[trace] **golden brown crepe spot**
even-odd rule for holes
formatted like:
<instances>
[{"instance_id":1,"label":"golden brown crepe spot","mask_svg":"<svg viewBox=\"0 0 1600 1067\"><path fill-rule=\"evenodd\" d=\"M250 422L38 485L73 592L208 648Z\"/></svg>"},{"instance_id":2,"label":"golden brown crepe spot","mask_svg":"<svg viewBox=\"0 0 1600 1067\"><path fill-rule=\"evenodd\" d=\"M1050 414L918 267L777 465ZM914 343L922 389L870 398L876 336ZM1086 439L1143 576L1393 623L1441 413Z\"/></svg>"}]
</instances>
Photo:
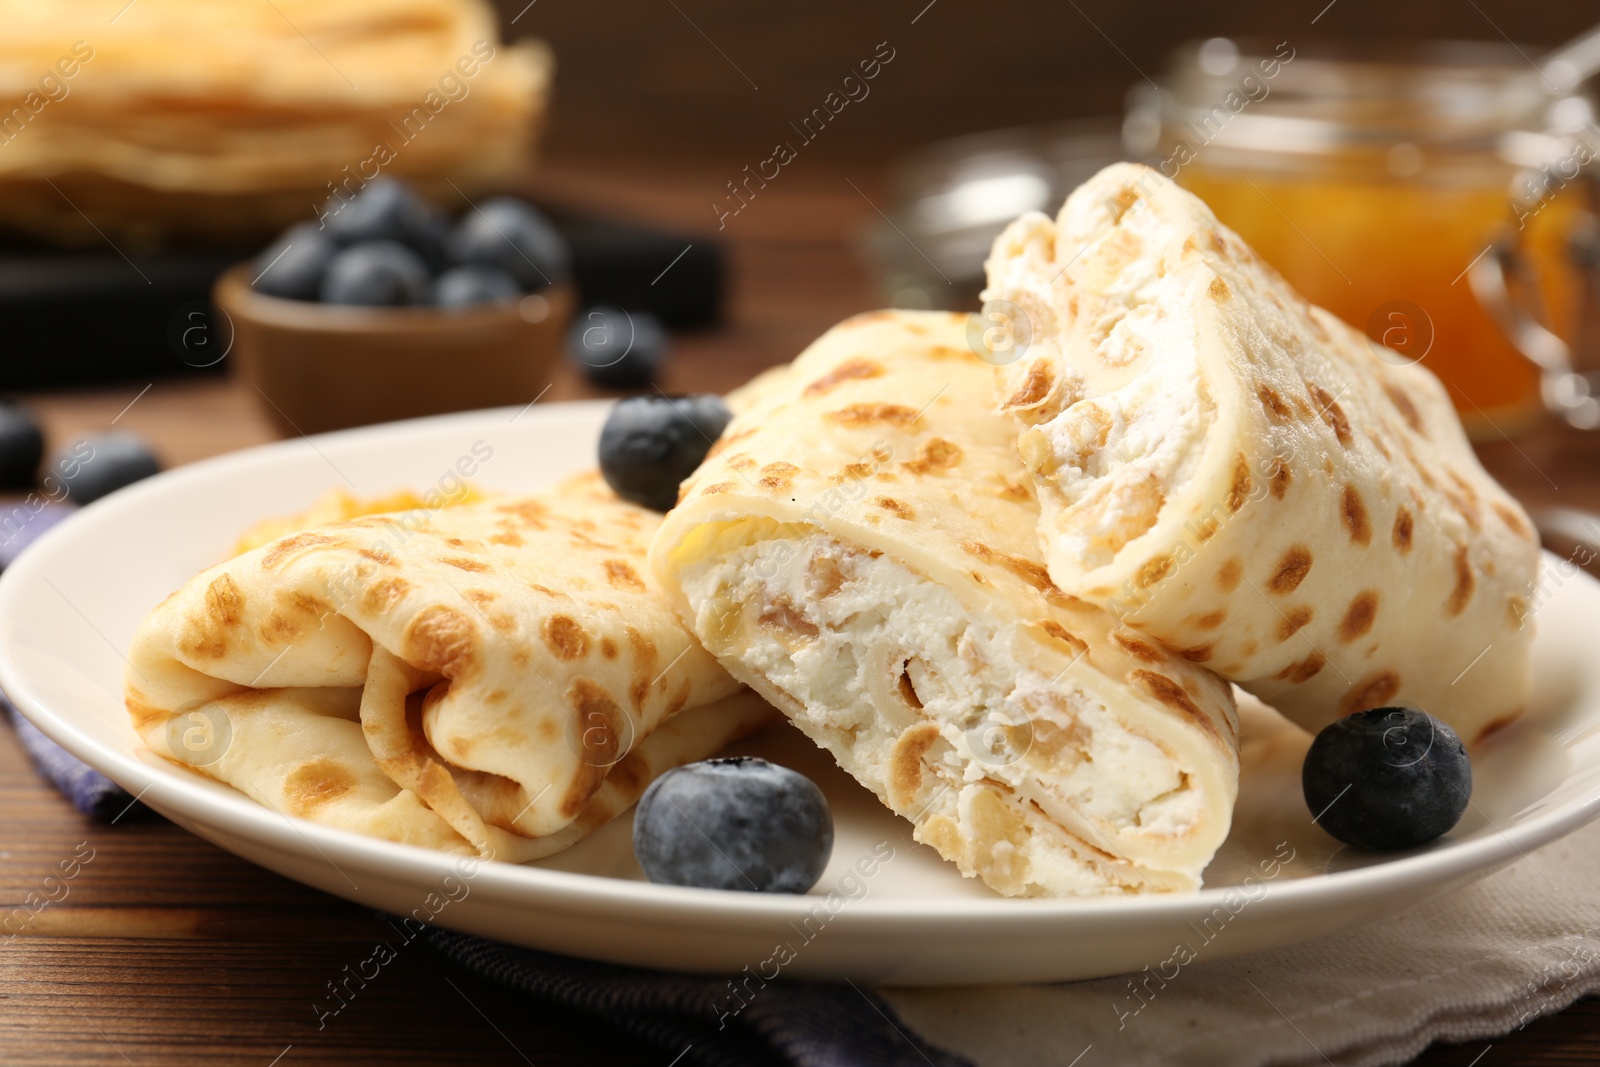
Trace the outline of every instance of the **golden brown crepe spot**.
<instances>
[{"instance_id":1,"label":"golden brown crepe spot","mask_svg":"<svg viewBox=\"0 0 1600 1067\"><path fill-rule=\"evenodd\" d=\"M170 718L172 713L164 709L154 708L128 695L125 699L126 707L130 714L136 732L143 734L149 727L165 722Z\"/></svg>"},{"instance_id":2,"label":"golden brown crepe spot","mask_svg":"<svg viewBox=\"0 0 1600 1067\"><path fill-rule=\"evenodd\" d=\"M1191 717L1213 735L1217 735L1216 727L1209 718L1196 704L1180 684L1164 675L1144 669L1134 669L1126 676L1129 683L1160 702Z\"/></svg>"},{"instance_id":3,"label":"golden brown crepe spot","mask_svg":"<svg viewBox=\"0 0 1600 1067\"><path fill-rule=\"evenodd\" d=\"M853 358L845 361L805 387L803 395L808 397L823 395L841 383L852 380L863 380L881 376L884 372L882 366L864 358Z\"/></svg>"},{"instance_id":4,"label":"golden brown crepe spot","mask_svg":"<svg viewBox=\"0 0 1600 1067\"><path fill-rule=\"evenodd\" d=\"M1281 424L1289 421L1292 416L1292 411L1281 395L1270 386L1264 383L1259 385L1257 391L1258 397L1272 420Z\"/></svg>"},{"instance_id":5,"label":"golden brown crepe spot","mask_svg":"<svg viewBox=\"0 0 1600 1067\"><path fill-rule=\"evenodd\" d=\"M1455 585L1446 603L1447 613L1453 616L1461 614L1465 610L1473 595L1475 588L1475 576L1470 562L1468 545L1461 544L1456 546L1454 565L1456 578Z\"/></svg>"},{"instance_id":6,"label":"golden brown crepe spot","mask_svg":"<svg viewBox=\"0 0 1600 1067\"><path fill-rule=\"evenodd\" d=\"M733 491L736 487L732 482L721 482L705 487L701 492L702 496L714 495Z\"/></svg>"},{"instance_id":7,"label":"golden brown crepe spot","mask_svg":"<svg viewBox=\"0 0 1600 1067\"><path fill-rule=\"evenodd\" d=\"M757 461L747 453L742 452L727 457L723 462L731 469L737 471L747 471L756 467Z\"/></svg>"},{"instance_id":8,"label":"golden brown crepe spot","mask_svg":"<svg viewBox=\"0 0 1600 1067\"><path fill-rule=\"evenodd\" d=\"M490 565L482 561L463 557L442 557L438 562L465 571L476 573L484 573L491 570Z\"/></svg>"},{"instance_id":9,"label":"golden brown crepe spot","mask_svg":"<svg viewBox=\"0 0 1600 1067\"><path fill-rule=\"evenodd\" d=\"M1200 617L1197 621L1197 625L1203 629L1214 629L1220 627L1226 621L1227 615L1226 611L1219 610Z\"/></svg>"},{"instance_id":10,"label":"golden brown crepe spot","mask_svg":"<svg viewBox=\"0 0 1600 1067\"><path fill-rule=\"evenodd\" d=\"M524 545L524 539L514 531L504 531L489 537L491 543L512 547L520 547Z\"/></svg>"},{"instance_id":11,"label":"golden brown crepe spot","mask_svg":"<svg viewBox=\"0 0 1600 1067\"><path fill-rule=\"evenodd\" d=\"M1392 542L1394 546L1402 555L1409 553L1412 545L1414 526L1412 513L1403 506L1398 509L1392 532Z\"/></svg>"},{"instance_id":12,"label":"golden brown crepe spot","mask_svg":"<svg viewBox=\"0 0 1600 1067\"><path fill-rule=\"evenodd\" d=\"M925 350L925 357L931 360L948 360L952 359L966 361L975 358L973 353L968 350L945 345L934 345Z\"/></svg>"},{"instance_id":13,"label":"golden brown crepe spot","mask_svg":"<svg viewBox=\"0 0 1600 1067\"><path fill-rule=\"evenodd\" d=\"M1214 537L1220 528L1220 520L1214 515L1208 515L1194 527L1194 532L1197 539L1202 544L1207 542Z\"/></svg>"},{"instance_id":14,"label":"golden brown crepe spot","mask_svg":"<svg viewBox=\"0 0 1600 1067\"><path fill-rule=\"evenodd\" d=\"M385 566L392 566L396 564L396 559L393 554L381 548L361 548L356 552L359 556Z\"/></svg>"},{"instance_id":15,"label":"golden brown crepe spot","mask_svg":"<svg viewBox=\"0 0 1600 1067\"><path fill-rule=\"evenodd\" d=\"M903 520L912 521L916 518L915 511L907 504L886 496L879 496L873 500L874 506L891 512Z\"/></svg>"},{"instance_id":16,"label":"golden brown crepe spot","mask_svg":"<svg viewBox=\"0 0 1600 1067\"><path fill-rule=\"evenodd\" d=\"M222 574L212 581L208 587L205 596L206 612L212 622L222 627L232 627L240 622L243 604L243 599L237 585L230 575Z\"/></svg>"},{"instance_id":17,"label":"golden brown crepe spot","mask_svg":"<svg viewBox=\"0 0 1600 1067\"><path fill-rule=\"evenodd\" d=\"M808 638L816 638L820 632L817 626L796 611L791 601L784 597L778 597L763 610L756 620L759 625L785 632L803 635Z\"/></svg>"},{"instance_id":18,"label":"golden brown crepe spot","mask_svg":"<svg viewBox=\"0 0 1600 1067\"><path fill-rule=\"evenodd\" d=\"M1369 676L1348 691L1340 703L1340 710L1346 715L1386 705L1400 690L1401 680L1398 674L1391 670L1382 670Z\"/></svg>"},{"instance_id":19,"label":"golden brown crepe spot","mask_svg":"<svg viewBox=\"0 0 1600 1067\"><path fill-rule=\"evenodd\" d=\"M1290 665L1274 676L1278 680L1287 681L1294 685L1302 684L1318 674L1326 663L1325 657L1319 652L1313 651L1307 658Z\"/></svg>"},{"instance_id":20,"label":"golden brown crepe spot","mask_svg":"<svg viewBox=\"0 0 1600 1067\"><path fill-rule=\"evenodd\" d=\"M1231 295L1231 291L1224 279L1219 276L1215 276L1208 287L1208 295L1219 302L1228 300Z\"/></svg>"},{"instance_id":21,"label":"golden brown crepe spot","mask_svg":"<svg viewBox=\"0 0 1600 1067\"><path fill-rule=\"evenodd\" d=\"M846 580L844 573L835 559L829 556L816 556L809 563L807 569L808 582L807 589L811 596L819 600L832 596L842 587Z\"/></svg>"},{"instance_id":22,"label":"golden brown crepe spot","mask_svg":"<svg viewBox=\"0 0 1600 1067\"><path fill-rule=\"evenodd\" d=\"M1481 528L1478 497L1473 487L1454 470L1446 467L1446 476L1454 486L1454 492L1445 489L1445 494L1473 532L1478 532Z\"/></svg>"},{"instance_id":23,"label":"golden brown crepe spot","mask_svg":"<svg viewBox=\"0 0 1600 1067\"><path fill-rule=\"evenodd\" d=\"M856 428L880 424L906 429L914 427L921 420L917 410L906 406L879 402L881 403L858 403L825 413L823 417L844 426Z\"/></svg>"},{"instance_id":24,"label":"golden brown crepe spot","mask_svg":"<svg viewBox=\"0 0 1600 1067\"><path fill-rule=\"evenodd\" d=\"M1371 529L1364 501L1355 486L1347 484L1343 491L1341 499L1341 520L1352 543L1365 546L1371 542Z\"/></svg>"},{"instance_id":25,"label":"golden brown crepe spot","mask_svg":"<svg viewBox=\"0 0 1600 1067\"><path fill-rule=\"evenodd\" d=\"M587 678L579 677L572 682L567 695L569 704L577 714L572 727L577 733L580 751L580 760L569 786L559 802L558 813L567 819L576 816L603 782L609 769L616 761L621 752L620 737L625 726L624 714L604 687Z\"/></svg>"},{"instance_id":26,"label":"golden brown crepe spot","mask_svg":"<svg viewBox=\"0 0 1600 1067\"><path fill-rule=\"evenodd\" d=\"M1008 410L1033 406L1043 401L1049 394L1054 384L1053 370L1045 360L1036 360L1030 367L1023 383L1013 395L1003 403L1002 408Z\"/></svg>"},{"instance_id":27,"label":"golden brown crepe spot","mask_svg":"<svg viewBox=\"0 0 1600 1067\"><path fill-rule=\"evenodd\" d=\"M1255 640L1248 640L1239 650L1241 655L1247 658L1252 657L1257 653L1259 646Z\"/></svg>"},{"instance_id":28,"label":"golden brown crepe spot","mask_svg":"<svg viewBox=\"0 0 1600 1067\"><path fill-rule=\"evenodd\" d=\"M1283 500L1292 481L1292 474L1289 464L1281 457L1275 457L1268 478L1269 489L1274 499Z\"/></svg>"},{"instance_id":29,"label":"golden brown crepe spot","mask_svg":"<svg viewBox=\"0 0 1600 1067\"><path fill-rule=\"evenodd\" d=\"M689 681L686 677L682 682L680 689L672 696L663 712L663 720L672 717L682 710L687 705L691 691L691 686Z\"/></svg>"},{"instance_id":30,"label":"golden brown crepe spot","mask_svg":"<svg viewBox=\"0 0 1600 1067\"><path fill-rule=\"evenodd\" d=\"M1182 650L1178 653L1185 659L1195 662L1207 662L1213 657L1214 649L1212 645L1203 645Z\"/></svg>"},{"instance_id":31,"label":"golden brown crepe spot","mask_svg":"<svg viewBox=\"0 0 1600 1067\"><path fill-rule=\"evenodd\" d=\"M1425 435L1425 430L1419 411L1409 396L1402 390L1391 383L1382 384L1385 394L1408 425L1414 432Z\"/></svg>"},{"instance_id":32,"label":"golden brown crepe spot","mask_svg":"<svg viewBox=\"0 0 1600 1067\"><path fill-rule=\"evenodd\" d=\"M302 764L289 774L283 783L287 809L293 814L304 818L326 803L333 801L355 789L357 782L352 772L332 759L319 757Z\"/></svg>"},{"instance_id":33,"label":"golden brown crepe spot","mask_svg":"<svg viewBox=\"0 0 1600 1067\"><path fill-rule=\"evenodd\" d=\"M918 474L926 474L934 470L946 470L958 466L962 458L962 449L954 443L943 438L935 437L926 441L919 447L916 458L905 463L906 468Z\"/></svg>"},{"instance_id":34,"label":"golden brown crepe spot","mask_svg":"<svg viewBox=\"0 0 1600 1067\"><path fill-rule=\"evenodd\" d=\"M1506 715L1495 718L1482 728L1475 738L1463 738L1470 744L1482 740L1495 733L1511 725L1519 719L1525 711L1520 707Z\"/></svg>"},{"instance_id":35,"label":"golden brown crepe spot","mask_svg":"<svg viewBox=\"0 0 1600 1067\"><path fill-rule=\"evenodd\" d=\"M1025 581L1030 585L1054 599L1070 601L1051 581L1045 567L1036 562L1022 557L1000 552L978 542L966 540L961 546L967 553L989 563L998 565Z\"/></svg>"},{"instance_id":36,"label":"golden brown crepe spot","mask_svg":"<svg viewBox=\"0 0 1600 1067\"><path fill-rule=\"evenodd\" d=\"M1230 251L1228 245L1220 233L1215 230L1212 230L1207 233L1207 240L1213 252L1218 255L1226 259L1230 257Z\"/></svg>"},{"instance_id":37,"label":"golden brown crepe spot","mask_svg":"<svg viewBox=\"0 0 1600 1067\"><path fill-rule=\"evenodd\" d=\"M1268 590L1279 595L1287 595L1297 589L1313 565L1313 558L1309 549L1303 545L1297 544L1292 546L1283 554L1267 584Z\"/></svg>"},{"instance_id":38,"label":"golden brown crepe spot","mask_svg":"<svg viewBox=\"0 0 1600 1067\"><path fill-rule=\"evenodd\" d=\"M1323 421L1334 431L1341 444L1348 447L1352 440L1351 425L1345 413L1333 395L1314 383L1307 382L1307 388Z\"/></svg>"},{"instance_id":39,"label":"golden brown crepe spot","mask_svg":"<svg viewBox=\"0 0 1600 1067\"><path fill-rule=\"evenodd\" d=\"M1060 623L1054 620L1046 619L1040 623L1041 628L1053 638L1065 644L1073 650L1075 656L1087 653L1088 649L1087 643L1072 633Z\"/></svg>"},{"instance_id":40,"label":"golden brown crepe spot","mask_svg":"<svg viewBox=\"0 0 1600 1067\"><path fill-rule=\"evenodd\" d=\"M1224 592L1231 592L1239 583L1243 574L1243 565L1239 557L1232 557L1222 564L1217 574L1217 583Z\"/></svg>"},{"instance_id":41,"label":"golden brown crepe spot","mask_svg":"<svg viewBox=\"0 0 1600 1067\"><path fill-rule=\"evenodd\" d=\"M1113 631L1110 635L1112 642L1139 660L1151 663L1163 662L1166 658L1161 651L1130 633L1122 631Z\"/></svg>"},{"instance_id":42,"label":"golden brown crepe spot","mask_svg":"<svg viewBox=\"0 0 1600 1067\"><path fill-rule=\"evenodd\" d=\"M999 493L1000 499L1022 502L1027 502L1032 499L1032 495L1026 486L1018 482L1014 482L1002 477L999 479L1001 487Z\"/></svg>"},{"instance_id":43,"label":"golden brown crepe spot","mask_svg":"<svg viewBox=\"0 0 1600 1067\"><path fill-rule=\"evenodd\" d=\"M1379 597L1376 590L1365 590L1358 594L1351 602L1340 624L1339 635L1341 642L1348 643L1364 635L1371 629L1378 609Z\"/></svg>"},{"instance_id":44,"label":"golden brown crepe spot","mask_svg":"<svg viewBox=\"0 0 1600 1067\"><path fill-rule=\"evenodd\" d=\"M1158 583L1176 571L1176 567L1171 556L1163 554L1150 559L1139 569L1134 578L1135 584L1140 588L1147 588Z\"/></svg>"},{"instance_id":45,"label":"golden brown crepe spot","mask_svg":"<svg viewBox=\"0 0 1600 1067\"><path fill-rule=\"evenodd\" d=\"M1520 629L1529 612L1529 606L1528 601L1521 597L1512 595L1507 598L1507 621L1512 628Z\"/></svg>"},{"instance_id":46,"label":"golden brown crepe spot","mask_svg":"<svg viewBox=\"0 0 1600 1067\"><path fill-rule=\"evenodd\" d=\"M580 624L569 616L557 614L546 618L542 624L541 633L546 644L558 659L570 661L582 658L588 654L588 636Z\"/></svg>"},{"instance_id":47,"label":"golden brown crepe spot","mask_svg":"<svg viewBox=\"0 0 1600 1067\"><path fill-rule=\"evenodd\" d=\"M1249 466L1245 456L1241 453L1237 455L1232 482L1227 498L1227 504L1230 512L1238 512L1248 499L1252 484Z\"/></svg>"},{"instance_id":48,"label":"golden brown crepe spot","mask_svg":"<svg viewBox=\"0 0 1600 1067\"><path fill-rule=\"evenodd\" d=\"M880 471L875 476L876 480L884 482L898 482L899 479L897 475L890 471Z\"/></svg>"},{"instance_id":49,"label":"golden brown crepe spot","mask_svg":"<svg viewBox=\"0 0 1600 1067\"><path fill-rule=\"evenodd\" d=\"M621 791L625 797L638 797L651 779L648 763L635 752L631 752L614 765L607 776L607 783Z\"/></svg>"},{"instance_id":50,"label":"golden brown crepe spot","mask_svg":"<svg viewBox=\"0 0 1600 1067\"><path fill-rule=\"evenodd\" d=\"M1112 210L1112 223L1119 223L1124 215L1140 200L1139 190L1132 184L1123 184L1107 203Z\"/></svg>"},{"instance_id":51,"label":"golden brown crepe spot","mask_svg":"<svg viewBox=\"0 0 1600 1067\"><path fill-rule=\"evenodd\" d=\"M941 738L937 725L927 721L918 721L902 732L893 745L889 756L886 780L890 803L898 810L911 811L922 787L923 761L927 753Z\"/></svg>"},{"instance_id":52,"label":"golden brown crepe spot","mask_svg":"<svg viewBox=\"0 0 1600 1067\"><path fill-rule=\"evenodd\" d=\"M524 525L539 529L545 528L542 520L546 518L549 512L547 505L533 499L523 499L510 503L497 505L495 510L499 513L515 516Z\"/></svg>"},{"instance_id":53,"label":"golden brown crepe spot","mask_svg":"<svg viewBox=\"0 0 1600 1067\"><path fill-rule=\"evenodd\" d=\"M843 468L837 480L854 479L863 479L871 476L874 470L873 465L865 462L850 463Z\"/></svg>"},{"instance_id":54,"label":"golden brown crepe spot","mask_svg":"<svg viewBox=\"0 0 1600 1067\"><path fill-rule=\"evenodd\" d=\"M401 642L405 651L403 658L420 670L441 674L446 678L459 678L469 672L476 663L478 640L477 633L470 619L455 609L444 606L434 606L423 611L408 626Z\"/></svg>"},{"instance_id":55,"label":"golden brown crepe spot","mask_svg":"<svg viewBox=\"0 0 1600 1067\"><path fill-rule=\"evenodd\" d=\"M272 569L289 555L301 550L318 546L339 544L343 543L342 539L315 532L306 532L279 539L262 557L261 564L264 569Z\"/></svg>"},{"instance_id":56,"label":"golden brown crepe spot","mask_svg":"<svg viewBox=\"0 0 1600 1067\"><path fill-rule=\"evenodd\" d=\"M654 676L658 659L658 650L653 641L630 625L626 630L633 662L633 679L630 688L630 695L635 710L641 710Z\"/></svg>"},{"instance_id":57,"label":"golden brown crepe spot","mask_svg":"<svg viewBox=\"0 0 1600 1067\"><path fill-rule=\"evenodd\" d=\"M606 559L603 564L608 583L616 588L644 592L647 587L635 569L627 561L616 559Z\"/></svg>"},{"instance_id":58,"label":"golden brown crepe spot","mask_svg":"<svg viewBox=\"0 0 1600 1067\"><path fill-rule=\"evenodd\" d=\"M801 469L794 464L783 461L776 461L762 466L757 484L762 488L778 492L784 492L791 489L795 476Z\"/></svg>"},{"instance_id":59,"label":"golden brown crepe spot","mask_svg":"<svg viewBox=\"0 0 1600 1067\"><path fill-rule=\"evenodd\" d=\"M569 595L564 591L556 590L538 583L529 583L529 588L538 593L557 599L570 599Z\"/></svg>"},{"instance_id":60,"label":"golden brown crepe spot","mask_svg":"<svg viewBox=\"0 0 1600 1067\"><path fill-rule=\"evenodd\" d=\"M1315 611L1308 605L1303 605L1292 608L1281 616L1276 633L1279 643L1286 641L1312 620Z\"/></svg>"}]
</instances>

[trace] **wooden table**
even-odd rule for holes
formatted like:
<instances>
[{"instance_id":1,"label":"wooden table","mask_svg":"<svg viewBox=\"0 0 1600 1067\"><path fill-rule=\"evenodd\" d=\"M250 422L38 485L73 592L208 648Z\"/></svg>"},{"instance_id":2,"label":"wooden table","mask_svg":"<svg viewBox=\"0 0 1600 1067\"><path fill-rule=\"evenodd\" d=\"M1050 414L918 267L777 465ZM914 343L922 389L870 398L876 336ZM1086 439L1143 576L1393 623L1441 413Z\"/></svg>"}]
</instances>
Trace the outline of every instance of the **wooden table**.
<instances>
[{"instance_id":1,"label":"wooden table","mask_svg":"<svg viewBox=\"0 0 1600 1067\"><path fill-rule=\"evenodd\" d=\"M96 857L70 885L70 896L41 912L23 935L0 943L0 1064L353 1064L666 1064L671 1056L628 1040L609 1027L550 1009L482 981L420 946L405 953L321 1032L312 1009L326 982L363 955L381 930L369 912L252 866L159 819L101 827L85 820L35 775L10 731L0 726L0 914L17 905L84 841ZM662 383L670 390L725 390L767 365L788 359L829 324L881 301L853 248L874 210L844 179L877 196L872 174L821 172L789 177L724 231L732 265L729 321L718 331L675 337L676 353ZM252 393L225 381L161 381L31 397L54 444L110 423L145 434L171 466L264 441L274 436ZM569 163L553 167L540 182L546 193L667 224L704 230L717 174L677 168L660 172ZM1600 507L1600 440L1550 429L1515 441L1488 442L1482 452L1495 474L1530 502ZM1600 1001L1589 1000L1491 1043L1434 1047L1415 1062L1426 1065L1595 1063ZM547 399L597 395L577 376L563 368Z\"/></svg>"}]
</instances>

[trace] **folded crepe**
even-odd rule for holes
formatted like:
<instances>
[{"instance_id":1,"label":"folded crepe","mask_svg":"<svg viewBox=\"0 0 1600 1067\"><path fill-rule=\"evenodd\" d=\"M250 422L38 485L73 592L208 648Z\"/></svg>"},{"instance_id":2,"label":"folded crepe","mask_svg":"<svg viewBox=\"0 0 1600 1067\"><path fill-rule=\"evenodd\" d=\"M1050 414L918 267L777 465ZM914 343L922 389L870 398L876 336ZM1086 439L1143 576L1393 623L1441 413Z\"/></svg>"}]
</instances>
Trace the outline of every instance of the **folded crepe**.
<instances>
[{"instance_id":1,"label":"folded crepe","mask_svg":"<svg viewBox=\"0 0 1600 1067\"><path fill-rule=\"evenodd\" d=\"M1229 686L1054 587L1044 572L1036 535L1038 508L1014 448L1015 425L994 413L993 372L966 347L964 315L879 311L846 321L812 344L785 373L763 377L754 391L731 398L738 414L656 535L650 563L678 611L730 672L768 698L890 808L914 823L916 837L1003 895L1039 896L1191 890L1229 828L1237 786L1237 720Z\"/></svg>"},{"instance_id":2,"label":"folded crepe","mask_svg":"<svg viewBox=\"0 0 1600 1067\"><path fill-rule=\"evenodd\" d=\"M1018 444L1041 503L1045 561L1054 583L1232 680L1313 731L1344 714L1393 703L1415 704L1446 720L1469 742L1521 713L1530 694L1528 601L1538 561L1537 537L1524 511L1480 468L1441 384L1431 374L1307 302L1192 196L1148 168L1120 163L1102 171L1071 195L1054 221L1036 212L1017 220L997 239L988 266L987 308L1013 319L1007 341L1023 354L1001 370L1004 409L1023 422Z\"/></svg>"},{"instance_id":3,"label":"folded crepe","mask_svg":"<svg viewBox=\"0 0 1600 1067\"><path fill-rule=\"evenodd\" d=\"M771 708L736 683L676 619L647 572L645 548L660 519L587 480L550 493L356 519L286 536L204 571L153 611L134 635L125 698L137 730L152 750L230 784L277 811L391 840L521 862L560 851L624 810L666 769L707 756L770 719Z\"/></svg>"}]
</instances>

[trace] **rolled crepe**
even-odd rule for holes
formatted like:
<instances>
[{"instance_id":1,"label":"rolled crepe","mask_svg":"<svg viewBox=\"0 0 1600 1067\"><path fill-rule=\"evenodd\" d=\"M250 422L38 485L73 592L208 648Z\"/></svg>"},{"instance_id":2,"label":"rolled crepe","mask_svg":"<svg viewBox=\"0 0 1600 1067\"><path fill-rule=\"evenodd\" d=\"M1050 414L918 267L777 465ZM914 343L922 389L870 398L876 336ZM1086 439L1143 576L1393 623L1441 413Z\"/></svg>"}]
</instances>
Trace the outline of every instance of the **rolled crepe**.
<instances>
[{"instance_id":1,"label":"rolled crepe","mask_svg":"<svg viewBox=\"0 0 1600 1067\"><path fill-rule=\"evenodd\" d=\"M1046 564L1055 583L1246 688L1313 731L1347 713L1394 703L1415 704L1447 721L1468 741L1519 715L1530 695L1528 600L1539 558L1533 526L1521 508L1479 466L1442 385L1428 372L1308 303L1195 198L1148 168L1119 163L1102 171L1070 196L1055 221L1035 212L1016 221L997 239L989 264L988 308L1012 317L1020 359L1002 368L1004 410L1023 420L1018 445L1041 503Z\"/></svg>"},{"instance_id":2,"label":"rolled crepe","mask_svg":"<svg viewBox=\"0 0 1600 1067\"><path fill-rule=\"evenodd\" d=\"M136 728L152 750L223 780L277 811L384 838L518 861L558 852L631 805L654 778L673 766L708 756L771 716L764 702L738 685L675 618L647 572L645 550L659 518L585 482L554 493L364 518L291 534L205 571L152 612L134 635L125 697Z\"/></svg>"},{"instance_id":3,"label":"rolled crepe","mask_svg":"<svg viewBox=\"0 0 1600 1067\"><path fill-rule=\"evenodd\" d=\"M849 320L813 343L781 377L765 377L754 394L735 397L736 418L655 536L650 563L678 611L730 672L765 696L947 859L1004 895L1035 896L1189 890L1228 831L1237 785L1237 720L1229 686L1054 587L1044 572L1036 535L1038 509L1014 447L1015 425L995 413L992 371L966 348L963 315L879 311Z\"/></svg>"}]
</instances>

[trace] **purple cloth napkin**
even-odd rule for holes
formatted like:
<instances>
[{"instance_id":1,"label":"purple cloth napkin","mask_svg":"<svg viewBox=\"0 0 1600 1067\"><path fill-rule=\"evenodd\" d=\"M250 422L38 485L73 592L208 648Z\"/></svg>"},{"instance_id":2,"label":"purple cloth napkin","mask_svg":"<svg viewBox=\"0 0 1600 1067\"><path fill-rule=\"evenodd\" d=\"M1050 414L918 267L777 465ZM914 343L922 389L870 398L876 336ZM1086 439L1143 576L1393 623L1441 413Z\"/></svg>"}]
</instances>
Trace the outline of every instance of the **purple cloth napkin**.
<instances>
[{"instance_id":1,"label":"purple cloth napkin","mask_svg":"<svg viewBox=\"0 0 1600 1067\"><path fill-rule=\"evenodd\" d=\"M51 740L20 714L1 693L0 704L15 729L19 739L41 773L82 813L100 822L115 822L142 816L149 811L117 784L79 761Z\"/></svg>"}]
</instances>

